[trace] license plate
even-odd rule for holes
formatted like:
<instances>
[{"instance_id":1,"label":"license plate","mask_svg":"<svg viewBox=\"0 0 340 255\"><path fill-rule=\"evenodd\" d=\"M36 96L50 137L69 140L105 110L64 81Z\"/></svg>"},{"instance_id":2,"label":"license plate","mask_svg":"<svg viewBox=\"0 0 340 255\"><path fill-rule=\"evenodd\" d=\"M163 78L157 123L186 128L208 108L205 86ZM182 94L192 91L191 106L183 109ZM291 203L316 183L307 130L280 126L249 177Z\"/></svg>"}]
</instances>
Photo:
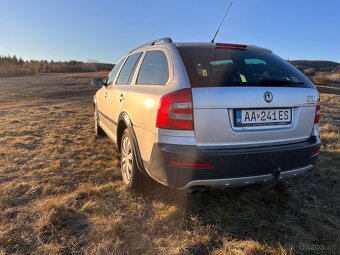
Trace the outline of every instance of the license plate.
<instances>
[{"instance_id":1,"label":"license plate","mask_svg":"<svg viewBox=\"0 0 340 255\"><path fill-rule=\"evenodd\" d=\"M291 124L291 109L287 108L283 108L279 109L239 109L235 110L235 127L258 126L281 125L286 125Z\"/></svg>"}]
</instances>

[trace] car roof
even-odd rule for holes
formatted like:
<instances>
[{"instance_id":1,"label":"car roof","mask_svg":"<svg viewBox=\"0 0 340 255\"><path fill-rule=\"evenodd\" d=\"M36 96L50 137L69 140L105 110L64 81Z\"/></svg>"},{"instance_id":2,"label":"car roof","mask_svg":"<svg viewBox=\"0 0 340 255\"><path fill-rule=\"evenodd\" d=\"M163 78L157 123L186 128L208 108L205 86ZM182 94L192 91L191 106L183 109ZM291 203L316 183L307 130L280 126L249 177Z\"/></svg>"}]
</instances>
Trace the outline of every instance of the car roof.
<instances>
[{"instance_id":1,"label":"car roof","mask_svg":"<svg viewBox=\"0 0 340 255\"><path fill-rule=\"evenodd\" d=\"M246 48L247 49L257 50L260 51L264 51L272 53L273 52L269 49L261 47L254 45L235 44L233 43L220 43L202 42L178 42L174 43L176 46L177 47L212 47L214 48L220 44L223 45L228 45L233 46L236 48L240 46L242 46ZM231 48L233 48L232 46Z\"/></svg>"},{"instance_id":2,"label":"car roof","mask_svg":"<svg viewBox=\"0 0 340 255\"><path fill-rule=\"evenodd\" d=\"M202 42L180 42L174 43L171 38L167 37L163 38L157 39L141 45L136 48L132 49L129 53L130 54L139 50L150 48L157 45L167 45L171 44L176 46L177 47L223 47L231 49L249 49L253 50L269 52L272 53L272 51L268 49L260 47L253 45L238 44L232 43L224 43Z\"/></svg>"}]
</instances>

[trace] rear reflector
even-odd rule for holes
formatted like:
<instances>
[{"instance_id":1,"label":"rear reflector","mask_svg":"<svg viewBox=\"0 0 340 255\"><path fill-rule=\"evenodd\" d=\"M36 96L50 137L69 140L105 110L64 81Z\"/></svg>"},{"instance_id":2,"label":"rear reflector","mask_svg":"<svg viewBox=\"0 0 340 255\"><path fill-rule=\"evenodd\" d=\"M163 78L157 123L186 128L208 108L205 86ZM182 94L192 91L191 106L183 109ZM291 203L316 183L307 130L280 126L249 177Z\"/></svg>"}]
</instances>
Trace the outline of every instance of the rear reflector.
<instances>
[{"instance_id":1,"label":"rear reflector","mask_svg":"<svg viewBox=\"0 0 340 255\"><path fill-rule=\"evenodd\" d=\"M240 44L236 44L222 43L216 43L216 47L221 48L237 49L241 50L245 50L247 47L247 45Z\"/></svg>"},{"instance_id":2,"label":"rear reflector","mask_svg":"<svg viewBox=\"0 0 340 255\"><path fill-rule=\"evenodd\" d=\"M213 164L211 163L200 163L184 162L172 161L168 164L171 166L176 167L185 167L202 168L209 168L213 167Z\"/></svg>"},{"instance_id":3,"label":"rear reflector","mask_svg":"<svg viewBox=\"0 0 340 255\"><path fill-rule=\"evenodd\" d=\"M315 148L317 149L313 149L311 153L311 157L313 157L318 156L320 152L320 148Z\"/></svg>"}]
</instances>

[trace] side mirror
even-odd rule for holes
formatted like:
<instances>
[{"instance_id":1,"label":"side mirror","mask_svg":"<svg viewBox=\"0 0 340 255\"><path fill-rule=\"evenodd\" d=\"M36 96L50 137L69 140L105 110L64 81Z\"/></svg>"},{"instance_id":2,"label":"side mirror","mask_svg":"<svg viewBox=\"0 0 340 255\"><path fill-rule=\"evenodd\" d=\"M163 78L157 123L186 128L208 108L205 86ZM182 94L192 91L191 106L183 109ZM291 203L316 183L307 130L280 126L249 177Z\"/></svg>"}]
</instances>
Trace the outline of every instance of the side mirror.
<instances>
[{"instance_id":1,"label":"side mirror","mask_svg":"<svg viewBox=\"0 0 340 255\"><path fill-rule=\"evenodd\" d=\"M102 78L95 78L91 80L91 85L94 86L103 86L104 84L104 79Z\"/></svg>"}]
</instances>

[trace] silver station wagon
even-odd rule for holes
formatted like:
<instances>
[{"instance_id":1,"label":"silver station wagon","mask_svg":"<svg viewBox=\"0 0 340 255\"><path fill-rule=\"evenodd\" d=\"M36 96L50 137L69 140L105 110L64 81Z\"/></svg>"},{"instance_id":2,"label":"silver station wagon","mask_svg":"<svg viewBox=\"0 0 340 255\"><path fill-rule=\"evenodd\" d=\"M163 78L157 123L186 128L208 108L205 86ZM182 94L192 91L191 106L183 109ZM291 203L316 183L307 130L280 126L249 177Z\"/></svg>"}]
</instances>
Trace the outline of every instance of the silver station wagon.
<instances>
[{"instance_id":1,"label":"silver station wagon","mask_svg":"<svg viewBox=\"0 0 340 255\"><path fill-rule=\"evenodd\" d=\"M161 184L178 189L203 190L213 187L222 188L243 186L256 183L273 185L280 180L296 176L311 170L317 159L320 147L319 128L320 113L319 94L312 82L293 66L274 54L270 50L256 46L224 43L175 43L169 38L163 38L143 45L131 51L117 63L106 79L96 78L92 80L92 84L101 87L94 96L95 114L95 131L98 136L105 134L115 142L120 153L122 177L125 184L134 189L142 184L150 177Z\"/></svg>"}]
</instances>

